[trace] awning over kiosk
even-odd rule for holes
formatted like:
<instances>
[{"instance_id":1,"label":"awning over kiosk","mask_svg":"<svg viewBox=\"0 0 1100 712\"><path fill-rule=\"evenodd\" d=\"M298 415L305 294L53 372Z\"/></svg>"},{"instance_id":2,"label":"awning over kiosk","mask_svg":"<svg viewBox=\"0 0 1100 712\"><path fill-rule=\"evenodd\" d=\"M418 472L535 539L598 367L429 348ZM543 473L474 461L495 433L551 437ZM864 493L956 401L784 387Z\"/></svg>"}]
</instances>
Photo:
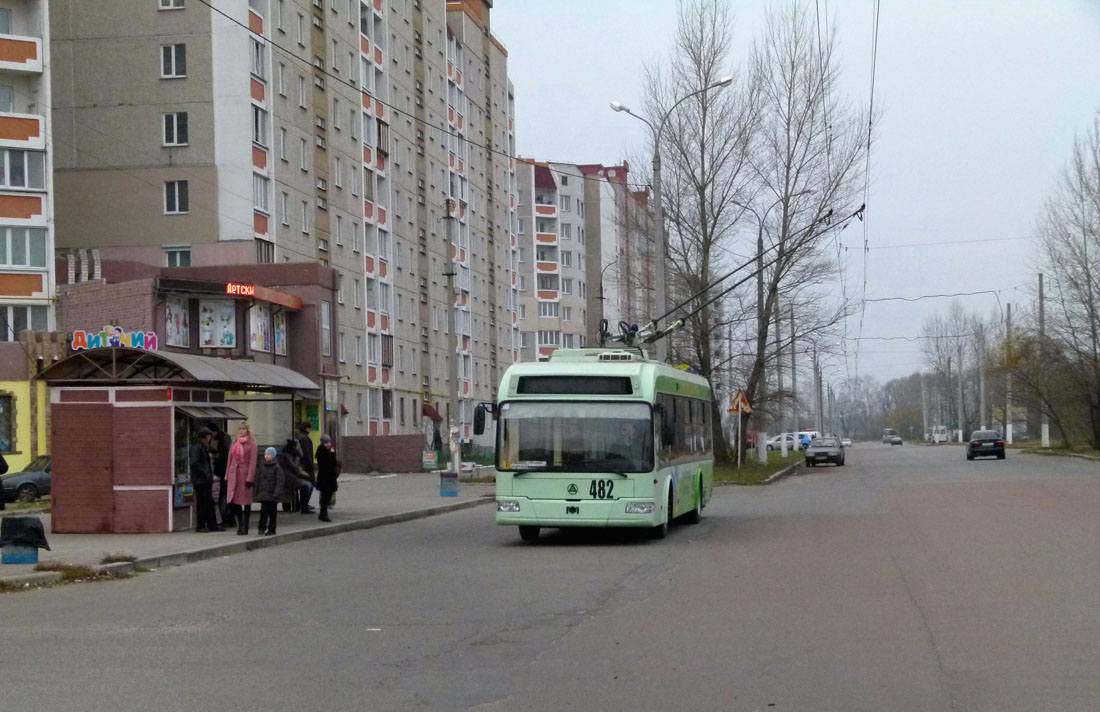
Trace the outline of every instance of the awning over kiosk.
<instances>
[{"instance_id":1,"label":"awning over kiosk","mask_svg":"<svg viewBox=\"0 0 1100 712\"><path fill-rule=\"evenodd\" d=\"M201 384L228 390L299 392L306 397L319 397L321 387L305 376L284 366L188 354L117 347L109 347L78 352L51 365L37 376L52 386L163 385ZM239 413L228 414L208 417L241 417ZM222 406L220 410L233 410Z\"/></svg>"}]
</instances>

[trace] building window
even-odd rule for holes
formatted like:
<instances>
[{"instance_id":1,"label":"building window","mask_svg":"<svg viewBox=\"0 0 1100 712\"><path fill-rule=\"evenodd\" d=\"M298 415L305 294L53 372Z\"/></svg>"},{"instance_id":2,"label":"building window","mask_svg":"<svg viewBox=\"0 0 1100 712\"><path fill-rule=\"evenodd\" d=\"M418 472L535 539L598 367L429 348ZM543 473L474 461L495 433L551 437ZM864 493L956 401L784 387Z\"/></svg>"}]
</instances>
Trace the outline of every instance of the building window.
<instances>
[{"instance_id":1,"label":"building window","mask_svg":"<svg viewBox=\"0 0 1100 712\"><path fill-rule=\"evenodd\" d=\"M299 74L298 81L298 90L299 104L300 108L305 109L307 108L307 85L305 77Z\"/></svg>"},{"instance_id":2,"label":"building window","mask_svg":"<svg viewBox=\"0 0 1100 712\"><path fill-rule=\"evenodd\" d=\"M0 341L17 341L21 332L25 330L43 331L48 329L47 306L4 305L0 305Z\"/></svg>"},{"instance_id":3,"label":"building window","mask_svg":"<svg viewBox=\"0 0 1100 712\"><path fill-rule=\"evenodd\" d=\"M571 225L567 223L562 223L560 226L560 235L563 240L571 240L572 236Z\"/></svg>"},{"instance_id":4,"label":"building window","mask_svg":"<svg viewBox=\"0 0 1100 712\"><path fill-rule=\"evenodd\" d=\"M0 85L0 112L10 113L14 112L14 91L12 86L8 85Z\"/></svg>"},{"instance_id":5,"label":"building window","mask_svg":"<svg viewBox=\"0 0 1100 712\"><path fill-rule=\"evenodd\" d=\"M259 264L271 264L275 262L275 257L274 253L275 247L274 243L264 239L255 238L256 256L256 262Z\"/></svg>"},{"instance_id":6,"label":"building window","mask_svg":"<svg viewBox=\"0 0 1100 712\"><path fill-rule=\"evenodd\" d=\"M180 181L166 181L164 192L164 214L185 214L189 211L188 188L188 181L182 180Z\"/></svg>"},{"instance_id":7,"label":"building window","mask_svg":"<svg viewBox=\"0 0 1100 712\"><path fill-rule=\"evenodd\" d=\"M163 115L163 146L184 146L188 144L188 115L185 111L184 112L168 113Z\"/></svg>"},{"instance_id":8,"label":"building window","mask_svg":"<svg viewBox=\"0 0 1100 712\"><path fill-rule=\"evenodd\" d=\"M310 230L309 227L309 201L301 201L300 209L301 227L302 233L308 234Z\"/></svg>"},{"instance_id":9,"label":"building window","mask_svg":"<svg viewBox=\"0 0 1100 712\"><path fill-rule=\"evenodd\" d=\"M186 44L161 45L162 59L162 78L181 78L186 77Z\"/></svg>"},{"instance_id":10,"label":"building window","mask_svg":"<svg viewBox=\"0 0 1100 712\"><path fill-rule=\"evenodd\" d=\"M331 304L327 301L321 301L321 350L323 356L331 356Z\"/></svg>"},{"instance_id":11,"label":"building window","mask_svg":"<svg viewBox=\"0 0 1100 712\"><path fill-rule=\"evenodd\" d=\"M289 226L289 194L283 191L280 196L279 209L279 217L282 225Z\"/></svg>"},{"instance_id":12,"label":"building window","mask_svg":"<svg viewBox=\"0 0 1100 712\"><path fill-rule=\"evenodd\" d=\"M356 334L355 339L355 365L362 365L363 352L362 351L362 337Z\"/></svg>"},{"instance_id":13,"label":"building window","mask_svg":"<svg viewBox=\"0 0 1100 712\"><path fill-rule=\"evenodd\" d=\"M361 284L359 279L354 279L354 283L353 302L355 308L360 310L361 306Z\"/></svg>"},{"instance_id":14,"label":"building window","mask_svg":"<svg viewBox=\"0 0 1100 712\"><path fill-rule=\"evenodd\" d=\"M278 146L277 146L279 157L282 161L287 161L286 146L287 136L287 132L285 128L281 127L280 126L278 134Z\"/></svg>"},{"instance_id":15,"label":"building window","mask_svg":"<svg viewBox=\"0 0 1100 712\"><path fill-rule=\"evenodd\" d=\"M13 188L45 189L45 153L38 151L9 150L0 150L0 187Z\"/></svg>"},{"instance_id":16,"label":"building window","mask_svg":"<svg viewBox=\"0 0 1100 712\"><path fill-rule=\"evenodd\" d=\"M276 7L276 27L281 31L285 31L284 28L285 0L277 0Z\"/></svg>"},{"instance_id":17,"label":"building window","mask_svg":"<svg viewBox=\"0 0 1100 712\"><path fill-rule=\"evenodd\" d=\"M336 156L334 162L334 166L333 181L336 188L343 188L343 165L340 157Z\"/></svg>"},{"instance_id":18,"label":"building window","mask_svg":"<svg viewBox=\"0 0 1100 712\"><path fill-rule=\"evenodd\" d=\"M46 230L42 228L7 227L0 229L0 266L46 268Z\"/></svg>"},{"instance_id":19,"label":"building window","mask_svg":"<svg viewBox=\"0 0 1100 712\"><path fill-rule=\"evenodd\" d=\"M282 96L286 98L286 65L280 62L278 64L276 81L278 93Z\"/></svg>"},{"instance_id":20,"label":"building window","mask_svg":"<svg viewBox=\"0 0 1100 712\"><path fill-rule=\"evenodd\" d=\"M361 250L361 237L358 223L353 222L352 225L353 248L354 252L359 253Z\"/></svg>"},{"instance_id":21,"label":"building window","mask_svg":"<svg viewBox=\"0 0 1100 712\"><path fill-rule=\"evenodd\" d=\"M571 206L571 201L570 196L562 195L560 198L560 207L563 212L570 212Z\"/></svg>"},{"instance_id":22,"label":"building window","mask_svg":"<svg viewBox=\"0 0 1100 712\"><path fill-rule=\"evenodd\" d=\"M307 139L301 137L300 142L300 169L303 171L308 171L308 160L309 152Z\"/></svg>"},{"instance_id":23,"label":"building window","mask_svg":"<svg viewBox=\"0 0 1100 712\"><path fill-rule=\"evenodd\" d=\"M526 305L521 304L518 309L519 319L524 320L526 319Z\"/></svg>"},{"instance_id":24,"label":"building window","mask_svg":"<svg viewBox=\"0 0 1100 712\"><path fill-rule=\"evenodd\" d=\"M262 212L269 213L269 179L263 176L257 174L253 174L253 195L254 207Z\"/></svg>"},{"instance_id":25,"label":"building window","mask_svg":"<svg viewBox=\"0 0 1100 712\"><path fill-rule=\"evenodd\" d=\"M570 295L573 293L573 279L562 279L561 284L561 289L563 294Z\"/></svg>"},{"instance_id":26,"label":"building window","mask_svg":"<svg viewBox=\"0 0 1100 712\"><path fill-rule=\"evenodd\" d=\"M562 319L566 321L572 321L572 307L565 306L561 308L562 314Z\"/></svg>"},{"instance_id":27,"label":"building window","mask_svg":"<svg viewBox=\"0 0 1100 712\"><path fill-rule=\"evenodd\" d=\"M559 331L540 330L538 333L538 346L561 346L561 332Z\"/></svg>"},{"instance_id":28,"label":"building window","mask_svg":"<svg viewBox=\"0 0 1100 712\"><path fill-rule=\"evenodd\" d=\"M184 9L185 5L185 0L159 0L159 10L169 10Z\"/></svg>"},{"instance_id":29,"label":"building window","mask_svg":"<svg viewBox=\"0 0 1100 712\"><path fill-rule=\"evenodd\" d=\"M380 342L379 335L375 334L367 334L367 360L368 364L375 366L379 365L380 357Z\"/></svg>"},{"instance_id":30,"label":"building window","mask_svg":"<svg viewBox=\"0 0 1100 712\"><path fill-rule=\"evenodd\" d=\"M305 47L304 38L304 31L305 19L303 14L298 13L297 17L296 32L296 40L299 45Z\"/></svg>"},{"instance_id":31,"label":"building window","mask_svg":"<svg viewBox=\"0 0 1100 712\"><path fill-rule=\"evenodd\" d=\"M562 251L560 258L560 264L565 267L572 267L572 251Z\"/></svg>"},{"instance_id":32,"label":"building window","mask_svg":"<svg viewBox=\"0 0 1100 712\"><path fill-rule=\"evenodd\" d=\"M14 398L10 395L0 395L0 452L10 452L14 451L15 439L16 432L15 427L15 420L13 410ZM6 340L1 334L0 341ZM0 306L0 310L5 309Z\"/></svg>"},{"instance_id":33,"label":"building window","mask_svg":"<svg viewBox=\"0 0 1100 712\"><path fill-rule=\"evenodd\" d=\"M187 267L191 266L191 251L189 247L170 247L164 249L165 263L166 267Z\"/></svg>"},{"instance_id":34,"label":"building window","mask_svg":"<svg viewBox=\"0 0 1100 712\"><path fill-rule=\"evenodd\" d=\"M252 74L261 79L266 81L266 49L263 43L254 37L250 37L250 46L251 70Z\"/></svg>"},{"instance_id":35,"label":"building window","mask_svg":"<svg viewBox=\"0 0 1100 712\"><path fill-rule=\"evenodd\" d=\"M342 216L336 215L335 227L336 239L336 244L341 246L344 244L343 237L343 223Z\"/></svg>"},{"instance_id":36,"label":"building window","mask_svg":"<svg viewBox=\"0 0 1100 712\"><path fill-rule=\"evenodd\" d=\"M266 147L268 144L268 131L267 124L268 112L260 107L252 105L252 139L254 143Z\"/></svg>"},{"instance_id":37,"label":"building window","mask_svg":"<svg viewBox=\"0 0 1100 712\"><path fill-rule=\"evenodd\" d=\"M559 317L559 304L556 302L539 302L539 317Z\"/></svg>"}]
</instances>

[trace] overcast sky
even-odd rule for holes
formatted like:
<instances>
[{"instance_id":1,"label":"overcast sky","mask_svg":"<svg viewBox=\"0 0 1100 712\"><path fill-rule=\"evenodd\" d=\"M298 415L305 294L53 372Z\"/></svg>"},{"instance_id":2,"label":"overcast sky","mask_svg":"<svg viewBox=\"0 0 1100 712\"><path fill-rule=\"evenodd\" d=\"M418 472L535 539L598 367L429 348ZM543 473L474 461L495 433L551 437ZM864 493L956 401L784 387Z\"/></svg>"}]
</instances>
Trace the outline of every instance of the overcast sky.
<instances>
[{"instance_id":1,"label":"overcast sky","mask_svg":"<svg viewBox=\"0 0 1100 712\"><path fill-rule=\"evenodd\" d=\"M1027 298L1019 287L1037 282L1032 256L1035 241L1026 239L956 245L901 247L913 243L1011 238L1031 235L1041 207L1070 155L1075 134L1086 130L1100 104L1100 0L888 0L882 2L874 102L883 112L873 150L868 211L867 298L998 290L1001 304ZM666 56L675 24L676 2L667 0L496 0L492 18L493 31L509 50L509 75L515 86L518 152L541 159L612 164L645 149L644 125L607 107L612 98L634 106L640 97L642 63ZM870 89L873 0L821 0L838 32L843 87L854 104L866 105ZM923 319L950 304L947 298L913 302L868 303L866 307L862 336L917 336ZM857 371L885 381L921 368L919 345L902 341L862 341ZM730 1L735 11L735 56L743 57L759 31L767 2ZM864 278L862 226L854 222L841 237L847 249L846 292L859 296ZM994 295L961 298L966 307L990 313L999 308ZM847 369L855 375L855 341L849 343ZM835 381L847 370L839 358L830 368ZM846 325L849 338L859 333L858 316Z\"/></svg>"}]
</instances>

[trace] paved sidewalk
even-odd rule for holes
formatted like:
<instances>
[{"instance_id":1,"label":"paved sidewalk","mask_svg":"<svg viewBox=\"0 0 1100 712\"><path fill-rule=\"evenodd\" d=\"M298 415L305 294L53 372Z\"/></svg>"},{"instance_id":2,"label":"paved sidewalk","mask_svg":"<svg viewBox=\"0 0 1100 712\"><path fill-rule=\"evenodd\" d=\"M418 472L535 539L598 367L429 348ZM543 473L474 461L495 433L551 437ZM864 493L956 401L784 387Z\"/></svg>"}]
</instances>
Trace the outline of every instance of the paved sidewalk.
<instances>
[{"instance_id":1,"label":"paved sidewalk","mask_svg":"<svg viewBox=\"0 0 1100 712\"><path fill-rule=\"evenodd\" d=\"M254 549L405 521L475 506L491 501L493 484L460 483L458 497L440 497L439 476L429 473L373 476L346 474L341 476L336 505L330 512L332 523L319 522L317 515L278 512L276 537L257 536L259 506L254 504L248 537L237 535L234 527L227 531L200 534L190 531L161 534L53 534L50 529L50 514L37 514L45 525L51 550L40 550L40 561L88 566L100 570L123 573L138 569L153 569L248 551ZM34 565L0 565L0 584L18 585L56 582L62 575L54 572L34 572ZM101 560L110 553L137 557L135 562L100 567ZM315 492L310 503L316 508L318 496Z\"/></svg>"}]
</instances>

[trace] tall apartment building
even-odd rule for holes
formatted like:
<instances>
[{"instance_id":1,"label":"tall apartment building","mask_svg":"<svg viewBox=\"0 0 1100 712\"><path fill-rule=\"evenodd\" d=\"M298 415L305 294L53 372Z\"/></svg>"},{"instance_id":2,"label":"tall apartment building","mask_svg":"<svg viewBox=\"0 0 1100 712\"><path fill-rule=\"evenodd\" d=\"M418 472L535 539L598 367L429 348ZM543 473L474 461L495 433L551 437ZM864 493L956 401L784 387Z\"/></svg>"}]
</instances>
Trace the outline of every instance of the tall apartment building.
<instances>
[{"instance_id":1,"label":"tall apartment building","mask_svg":"<svg viewBox=\"0 0 1100 712\"><path fill-rule=\"evenodd\" d=\"M340 283L335 304L320 303L320 351L337 357L324 405L346 435L414 433L426 428L422 415L445 411L450 343L446 325L447 201L453 198L454 250L458 263L461 397L491 400L500 368L515 359L510 282L512 186L509 159L470 148L464 138L511 153L512 105L504 48L489 33L490 0L147 0L98 0L94 14L79 0L53 0L53 43L65 79L54 87L54 119L72 141L56 165L58 190L64 204L57 221L59 250L97 247L104 259L124 259L169 266L315 261L335 268Z\"/></svg>"},{"instance_id":2,"label":"tall apartment building","mask_svg":"<svg viewBox=\"0 0 1100 712\"><path fill-rule=\"evenodd\" d=\"M633 191L628 182L629 165L571 164L521 161L519 171L519 242L518 265L520 296L519 310L523 360L546 360L556 347L573 348L597 343L600 320L605 318L614 332L620 321L642 325L652 317L653 260L649 230L648 190Z\"/></svg>"},{"instance_id":3,"label":"tall apartment building","mask_svg":"<svg viewBox=\"0 0 1100 712\"><path fill-rule=\"evenodd\" d=\"M22 330L42 331L54 328L54 314L50 300L54 293L53 244L52 133L49 111L51 74L49 20L50 5L44 0L1 0L0 5L0 342L17 341ZM4 402L0 401L0 431L5 418Z\"/></svg>"}]
</instances>

